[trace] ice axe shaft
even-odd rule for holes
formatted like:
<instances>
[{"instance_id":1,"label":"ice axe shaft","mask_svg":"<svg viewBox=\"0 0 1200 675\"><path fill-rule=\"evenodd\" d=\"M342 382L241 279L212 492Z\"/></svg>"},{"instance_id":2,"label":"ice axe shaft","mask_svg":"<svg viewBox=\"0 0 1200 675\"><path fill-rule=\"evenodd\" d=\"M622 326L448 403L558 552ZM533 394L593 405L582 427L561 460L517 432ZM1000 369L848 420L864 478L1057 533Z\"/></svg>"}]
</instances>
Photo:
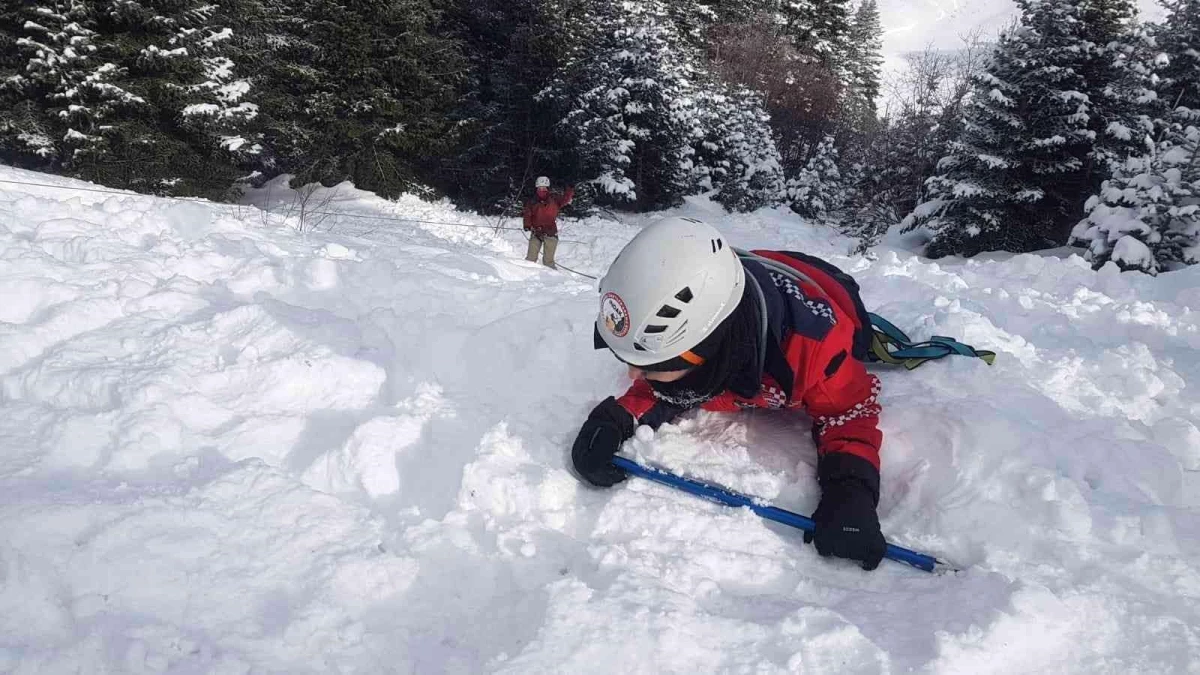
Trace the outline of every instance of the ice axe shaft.
<instances>
[{"instance_id":1,"label":"ice axe shaft","mask_svg":"<svg viewBox=\"0 0 1200 675\"><path fill-rule=\"evenodd\" d=\"M629 474L654 481L728 506L749 508L761 517L808 532L814 531L816 525L812 519L765 503L761 500L695 480L683 477L661 469L644 466L628 458L618 455L613 457L612 463ZM885 555L889 559L905 563L928 572L937 572L954 568L937 558L888 543Z\"/></svg>"}]
</instances>

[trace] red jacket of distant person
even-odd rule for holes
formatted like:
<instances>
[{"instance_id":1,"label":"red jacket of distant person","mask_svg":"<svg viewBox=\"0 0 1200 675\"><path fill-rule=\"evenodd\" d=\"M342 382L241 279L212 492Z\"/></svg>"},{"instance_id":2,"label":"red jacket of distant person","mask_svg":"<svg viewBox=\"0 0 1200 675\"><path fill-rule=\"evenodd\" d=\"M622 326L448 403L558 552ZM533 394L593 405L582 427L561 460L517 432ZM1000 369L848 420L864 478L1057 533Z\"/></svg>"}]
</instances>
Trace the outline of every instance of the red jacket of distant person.
<instances>
[{"instance_id":1,"label":"red jacket of distant person","mask_svg":"<svg viewBox=\"0 0 1200 675\"><path fill-rule=\"evenodd\" d=\"M568 186L561 195L556 195L547 188L537 188L535 198L525 204L523 215L524 229L540 236L558 236L557 220L560 210L572 201L574 194L574 186Z\"/></svg>"}]
</instances>

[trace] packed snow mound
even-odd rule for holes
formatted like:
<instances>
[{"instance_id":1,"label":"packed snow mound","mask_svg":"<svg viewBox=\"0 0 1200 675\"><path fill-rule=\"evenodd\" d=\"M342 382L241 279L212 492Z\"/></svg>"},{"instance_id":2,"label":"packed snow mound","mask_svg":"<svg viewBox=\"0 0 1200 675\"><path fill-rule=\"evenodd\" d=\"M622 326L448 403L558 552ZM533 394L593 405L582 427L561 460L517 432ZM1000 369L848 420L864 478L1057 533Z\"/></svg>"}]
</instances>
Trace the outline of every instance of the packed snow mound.
<instances>
[{"instance_id":1,"label":"packed snow mound","mask_svg":"<svg viewBox=\"0 0 1200 675\"><path fill-rule=\"evenodd\" d=\"M410 198L388 203L345 186L305 193L277 185L240 206L81 190L86 184L0 167L0 269L0 672L577 673L819 672L1040 673L1191 672L1200 660L1200 394L1200 268L1151 277L1090 269L1080 257L1026 255L933 263L888 247L871 259L847 257L849 242L780 210L733 216L698 198L674 213L707 218L739 246L802 250L826 257L859 277L867 305L918 338L946 334L998 352L997 364L951 357L911 372L874 368L884 383L882 525L890 541L951 560L966 571L939 577L888 561L873 573L817 556L795 531L640 480L604 492L582 486L569 471L569 444L590 407L628 384L619 363L590 345L597 298L594 280L526 262L519 227ZM815 452L803 415L762 411L733 415L698 413L628 443L630 455L807 512L816 505ZM560 259L576 272L598 276L645 219L564 221Z\"/></svg>"}]
</instances>

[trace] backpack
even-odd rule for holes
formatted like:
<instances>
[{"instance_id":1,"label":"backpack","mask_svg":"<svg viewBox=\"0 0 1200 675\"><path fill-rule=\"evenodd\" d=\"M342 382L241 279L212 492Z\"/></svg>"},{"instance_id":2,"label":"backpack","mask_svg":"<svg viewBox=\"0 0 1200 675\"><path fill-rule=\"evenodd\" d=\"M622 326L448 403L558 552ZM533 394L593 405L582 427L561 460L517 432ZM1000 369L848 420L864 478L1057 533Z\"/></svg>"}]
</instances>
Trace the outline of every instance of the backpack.
<instances>
[{"instance_id":1,"label":"backpack","mask_svg":"<svg viewBox=\"0 0 1200 675\"><path fill-rule=\"evenodd\" d=\"M801 270L789 264L761 254L734 248L741 260L755 262L798 283L803 281L823 289L854 323L855 331L851 355L862 362L901 365L911 370L929 361L952 355L961 355L979 358L989 365L993 364L996 356L995 352L977 349L946 336L934 336L924 342L914 342L890 321L866 310L860 296L860 287L853 277L827 261L799 252L782 251L778 253L801 263L807 269Z\"/></svg>"}]
</instances>

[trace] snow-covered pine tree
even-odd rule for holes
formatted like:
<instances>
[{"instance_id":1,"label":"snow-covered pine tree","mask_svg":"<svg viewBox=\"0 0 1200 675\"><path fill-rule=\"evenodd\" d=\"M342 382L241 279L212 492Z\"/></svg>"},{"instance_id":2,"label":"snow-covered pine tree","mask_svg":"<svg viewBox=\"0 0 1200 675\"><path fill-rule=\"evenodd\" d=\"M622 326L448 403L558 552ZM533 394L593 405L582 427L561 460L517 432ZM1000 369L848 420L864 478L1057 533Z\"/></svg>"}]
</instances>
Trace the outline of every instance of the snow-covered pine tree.
<instances>
[{"instance_id":1,"label":"snow-covered pine tree","mask_svg":"<svg viewBox=\"0 0 1200 675\"><path fill-rule=\"evenodd\" d=\"M1164 54L1159 58L1152 42L1134 43L1124 54L1130 74L1126 87L1143 98L1149 98L1144 92L1154 86L1159 92L1157 116L1134 131L1146 143L1144 152L1124 160L1089 203L1087 217L1075 227L1074 238L1088 247L1087 257L1098 269L1111 259L1123 270L1140 270L1151 274L1200 260L1200 91L1200 50L1200 0L1175 0L1165 3L1169 11L1166 22L1153 31Z\"/></svg>"},{"instance_id":2,"label":"snow-covered pine tree","mask_svg":"<svg viewBox=\"0 0 1200 675\"><path fill-rule=\"evenodd\" d=\"M1165 231L1158 250L1158 259L1173 263L1180 262L1187 265L1200 264L1200 108L1180 108L1175 111L1180 124L1167 139L1173 145L1163 151L1164 162L1179 171L1178 179L1168 173L1168 180L1177 180L1182 185L1189 186L1187 195L1180 195L1173 207L1175 220Z\"/></svg>"},{"instance_id":3,"label":"snow-covered pine tree","mask_svg":"<svg viewBox=\"0 0 1200 675\"><path fill-rule=\"evenodd\" d=\"M1154 33L1159 47L1166 55L1169 62L1158 69L1157 73L1161 79L1160 96L1169 108L1183 107L1192 110L1200 110L1200 0L1160 0L1169 13L1163 23L1155 27Z\"/></svg>"},{"instance_id":4,"label":"snow-covered pine tree","mask_svg":"<svg viewBox=\"0 0 1200 675\"><path fill-rule=\"evenodd\" d=\"M424 187L420 175L445 153L450 134L448 114L462 65L457 43L436 33L438 14L431 0L390 0L372 3L344 3L333 0L259 0L260 16L252 42L244 48L255 53L256 88L251 101L259 106L258 126L270 151L259 168L264 176L292 173L296 183L320 182L329 186L348 179L359 187L388 197Z\"/></svg>"},{"instance_id":5,"label":"snow-covered pine tree","mask_svg":"<svg viewBox=\"0 0 1200 675\"><path fill-rule=\"evenodd\" d=\"M878 243L882 236L919 202L923 183L933 172L934 164L949 143L939 128L939 113L933 109L904 107L893 119L883 119L866 146L858 151L858 161L851 164L843 180L848 192L844 216L840 225L843 233L860 241L857 252L863 252Z\"/></svg>"},{"instance_id":6,"label":"snow-covered pine tree","mask_svg":"<svg viewBox=\"0 0 1200 675\"><path fill-rule=\"evenodd\" d=\"M224 0L215 6L217 12L201 30L186 30L177 42L198 57L201 69L196 80L183 86L184 93L199 99L183 109L183 126L197 137L205 152L212 152L213 142L228 160L241 167L256 165L264 149L257 125L258 105L252 102L254 60L243 49L247 41L239 39L237 31L253 30L251 23L256 16L254 0Z\"/></svg>"},{"instance_id":7,"label":"snow-covered pine tree","mask_svg":"<svg viewBox=\"0 0 1200 675\"><path fill-rule=\"evenodd\" d=\"M25 3L0 15L17 49L5 54L6 70L0 90L0 149L13 163L89 179L103 184L149 192L217 197L225 194L236 174L231 162L255 147L240 132L254 109L239 102L248 87L226 54L237 3L153 2L102 0L62 0ZM14 29L12 19L21 20Z\"/></svg>"},{"instance_id":8,"label":"snow-covered pine tree","mask_svg":"<svg viewBox=\"0 0 1200 675\"><path fill-rule=\"evenodd\" d=\"M838 75L838 80L844 87L850 84L849 54L852 24L849 0L781 0L780 15L786 31L800 52L818 58L822 64Z\"/></svg>"},{"instance_id":9,"label":"snow-covered pine tree","mask_svg":"<svg viewBox=\"0 0 1200 675\"><path fill-rule=\"evenodd\" d=\"M882 50L882 28L876 0L863 0L854 15L849 33L847 49L849 80L842 106L843 127L861 138L874 131L877 124L877 101L881 88Z\"/></svg>"},{"instance_id":10,"label":"snow-covered pine tree","mask_svg":"<svg viewBox=\"0 0 1200 675\"><path fill-rule=\"evenodd\" d=\"M1112 259L1122 270L1138 270L1153 274L1163 270L1200 261L1200 116L1186 112L1178 113L1158 143L1145 136L1149 147L1144 155L1130 158L1089 202L1089 214L1075 229L1075 238L1088 244L1087 257L1097 269Z\"/></svg>"},{"instance_id":11,"label":"snow-covered pine tree","mask_svg":"<svg viewBox=\"0 0 1200 675\"><path fill-rule=\"evenodd\" d=\"M232 62L222 56L233 19L221 13L219 6L194 0L159 2L135 0L82 0L84 21L67 24L90 32L92 73L84 78L93 100L67 107L66 113L76 133L69 157L62 165L65 172L107 185L160 194L222 196L227 192L236 174L229 151L220 144L253 109L235 107L243 89L234 83ZM68 87L65 93L70 97L80 96L78 88ZM231 117L212 121L228 112Z\"/></svg>"},{"instance_id":12,"label":"snow-covered pine tree","mask_svg":"<svg viewBox=\"0 0 1200 675\"><path fill-rule=\"evenodd\" d=\"M694 149L695 185L702 191L715 190L714 199L731 211L749 211L779 203L784 197L784 178L780 158L760 96L748 89L723 86L715 82L706 82L706 86L696 94L696 135L690 139Z\"/></svg>"},{"instance_id":13,"label":"snow-covered pine tree","mask_svg":"<svg viewBox=\"0 0 1200 675\"><path fill-rule=\"evenodd\" d=\"M39 4L7 3L0 11L0 161L30 168L49 169L61 160L61 123L48 109L49 99L58 83L69 82L72 74L80 70L92 49L89 44L90 31L68 29L83 12L78 3L45 3ZM81 73L73 79L83 80ZM68 50L73 43L78 47Z\"/></svg>"},{"instance_id":14,"label":"snow-covered pine tree","mask_svg":"<svg viewBox=\"0 0 1200 675\"><path fill-rule=\"evenodd\" d=\"M679 35L684 39L695 49L702 49L708 37L707 31L718 19L720 9L712 3L701 0L671 0L663 4Z\"/></svg>"},{"instance_id":15,"label":"snow-covered pine tree","mask_svg":"<svg viewBox=\"0 0 1200 675\"><path fill-rule=\"evenodd\" d=\"M787 197L792 209L797 213L807 218L823 220L835 215L844 203L845 185L839 164L839 155L835 140L832 136L826 136L813 152L804 168L787 183Z\"/></svg>"},{"instance_id":16,"label":"snow-covered pine tree","mask_svg":"<svg viewBox=\"0 0 1200 675\"><path fill-rule=\"evenodd\" d=\"M0 156L5 162L40 170L59 171L78 176L77 159L89 156L104 144L103 131L120 109L141 109L145 101L122 87L123 71L98 53L98 34L93 30L96 7L85 0L50 0L41 2L13 3L0 10Z\"/></svg>"},{"instance_id":17,"label":"snow-covered pine tree","mask_svg":"<svg viewBox=\"0 0 1200 675\"><path fill-rule=\"evenodd\" d=\"M690 190L693 167L689 138L698 133L693 96L698 57L674 25L666 3L656 0L637 2L604 1L593 3L585 22L594 29L564 63L559 74L540 96L564 105L558 128L579 154L581 174L590 178L599 189L597 201L647 210L677 205Z\"/></svg>"},{"instance_id":18,"label":"snow-covered pine tree","mask_svg":"<svg viewBox=\"0 0 1200 675\"><path fill-rule=\"evenodd\" d=\"M963 133L939 164L939 174L928 180L928 197L906 220L907 227L925 226L934 236L925 253L934 257L952 254L972 255L985 250L1027 251L1063 242L1082 215L1084 202L1106 176L1107 167L1097 160L1097 140L1119 116L1103 107L1104 93L1123 70L1104 67L1114 59L1107 45L1124 37L1128 3L1115 0L1017 0L1023 12L1018 27L1002 36L987 71L975 79L974 95L966 111Z\"/></svg>"},{"instance_id":19,"label":"snow-covered pine tree","mask_svg":"<svg viewBox=\"0 0 1200 675\"><path fill-rule=\"evenodd\" d=\"M1090 110L1089 128L1095 135L1095 144L1089 160L1089 176L1094 190L1130 157L1144 152L1143 136L1154 129L1153 120L1164 112L1157 95L1156 60L1160 53L1146 27L1136 21L1136 9L1130 0L1090 0L1082 5L1085 47L1089 57L1078 68L1089 88L1084 92L1089 96Z\"/></svg>"}]
</instances>

